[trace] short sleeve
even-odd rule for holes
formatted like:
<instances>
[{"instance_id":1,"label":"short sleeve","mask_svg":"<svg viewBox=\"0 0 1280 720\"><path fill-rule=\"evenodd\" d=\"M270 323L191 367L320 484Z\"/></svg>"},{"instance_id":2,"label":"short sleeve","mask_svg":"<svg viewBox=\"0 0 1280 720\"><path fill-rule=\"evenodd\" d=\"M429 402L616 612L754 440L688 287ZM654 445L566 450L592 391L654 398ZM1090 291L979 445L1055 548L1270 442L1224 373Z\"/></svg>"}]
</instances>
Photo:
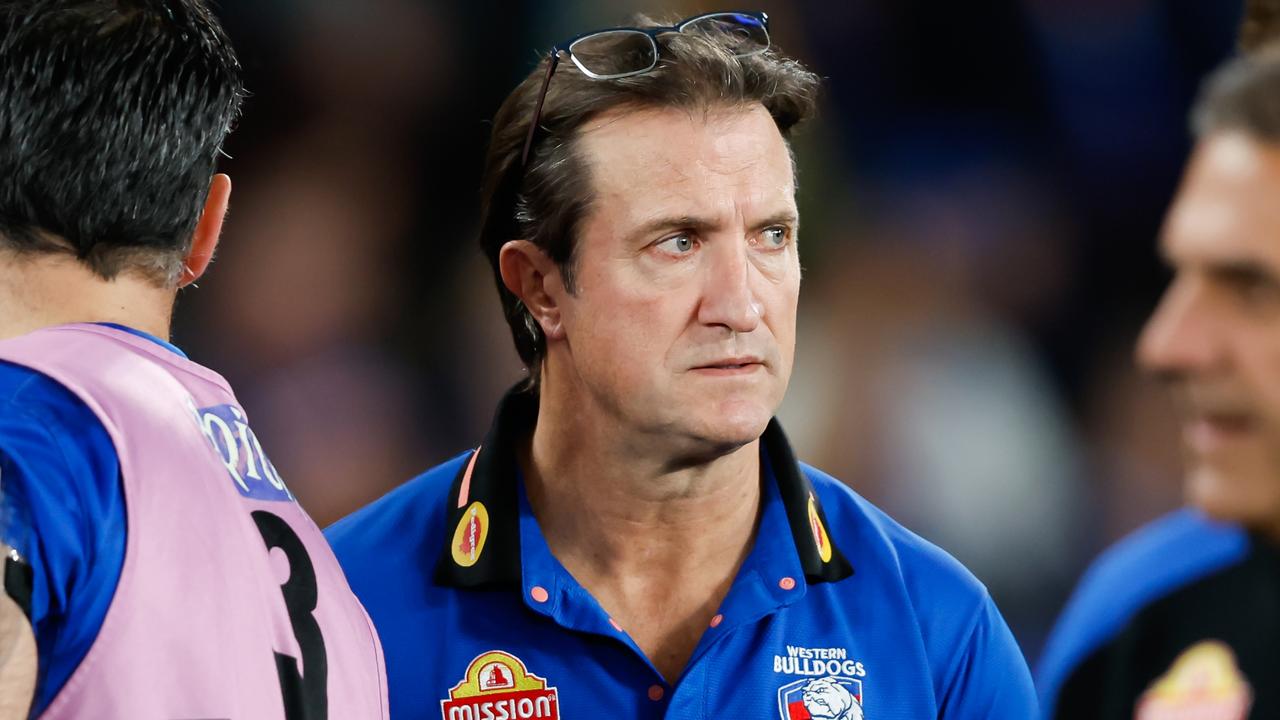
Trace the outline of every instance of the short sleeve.
<instances>
[{"instance_id":1,"label":"short sleeve","mask_svg":"<svg viewBox=\"0 0 1280 720\"><path fill-rule=\"evenodd\" d=\"M952 667L952 673L939 700L940 716L943 720L1032 720L1039 717L1038 704L1028 666L1009 628L988 594L977 609L966 641L958 650L959 655Z\"/></svg>"},{"instance_id":2,"label":"short sleeve","mask_svg":"<svg viewBox=\"0 0 1280 720\"><path fill-rule=\"evenodd\" d=\"M0 536L31 567L30 611L41 666L31 716L37 716L52 699L83 658L96 637L116 587L123 564L125 541L125 508L118 459L107 431L89 408L65 388L31 370L0 362Z\"/></svg>"}]
</instances>

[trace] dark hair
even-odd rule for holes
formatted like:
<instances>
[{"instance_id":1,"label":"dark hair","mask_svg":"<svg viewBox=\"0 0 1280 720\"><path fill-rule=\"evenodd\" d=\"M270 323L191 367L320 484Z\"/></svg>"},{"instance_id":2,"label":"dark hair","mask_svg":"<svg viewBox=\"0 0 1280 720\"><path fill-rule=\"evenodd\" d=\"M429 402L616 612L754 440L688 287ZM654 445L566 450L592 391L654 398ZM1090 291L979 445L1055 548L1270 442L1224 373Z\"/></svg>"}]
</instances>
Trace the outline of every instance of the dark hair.
<instances>
[{"instance_id":1,"label":"dark hair","mask_svg":"<svg viewBox=\"0 0 1280 720\"><path fill-rule=\"evenodd\" d=\"M1245 6L1239 37L1239 47L1244 53L1255 52L1270 43L1280 39L1280 0L1247 0Z\"/></svg>"},{"instance_id":2,"label":"dark hair","mask_svg":"<svg viewBox=\"0 0 1280 720\"><path fill-rule=\"evenodd\" d=\"M107 280L130 268L161 284L175 284L208 191L220 147L237 113L243 94L239 63L222 28L201 0L5 0L0 3L0 245L25 253L70 252Z\"/></svg>"},{"instance_id":3,"label":"dark hair","mask_svg":"<svg viewBox=\"0 0 1280 720\"><path fill-rule=\"evenodd\" d=\"M1280 142L1280 47L1271 46L1252 54L1236 58L1214 72L1202 87L1191 114L1193 131L1199 137L1222 131L1240 131L1268 142Z\"/></svg>"},{"instance_id":4,"label":"dark hair","mask_svg":"<svg viewBox=\"0 0 1280 720\"><path fill-rule=\"evenodd\" d=\"M685 109L692 111L760 102L770 113L785 139L795 125L813 115L819 79L799 63L772 49L757 55L737 58L708 36L683 33L659 35L660 61L649 73L611 80L592 80L570 63L561 61L552 78L527 166L521 167L520 156L549 59L544 59L509 95L495 115L484 171L480 244L492 267L506 319L511 329L516 348L536 388L546 340L537 322L505 286L498 267L501 247L511 239L527 239L546 252L561 270L567 289L572 293L576 230L594 196L587 165L577 152L577 130L603 112L620 107ZM641 16L634 24L638 27L655 27L660 24Z\"/></svg>"}]
</instances>

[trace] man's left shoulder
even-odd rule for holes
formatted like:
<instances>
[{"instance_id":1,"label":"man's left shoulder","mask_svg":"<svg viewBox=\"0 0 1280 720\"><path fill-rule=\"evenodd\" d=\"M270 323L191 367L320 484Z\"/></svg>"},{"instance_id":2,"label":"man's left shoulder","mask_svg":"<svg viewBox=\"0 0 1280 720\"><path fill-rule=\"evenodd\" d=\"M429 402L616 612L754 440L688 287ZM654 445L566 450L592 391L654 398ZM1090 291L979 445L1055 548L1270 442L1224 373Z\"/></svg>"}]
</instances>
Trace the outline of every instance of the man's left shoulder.
<instances>
[{"instance_id":1,"label":"man's left shoulder","mask_svg":"<svg viewBox=\"0 0 1280 720\"><path fill-rule=\"evenodd\" d=\"M942 602L964 603L976 606L988 599L987 589L971 572L947 552L905 527L855 491L847 484L814 467L801 463L802 470L813 486L831 526L830 531L836 544L852 563L857 574L875 573L880 580L896 580L913 600L928 598L931 603Z\"/></svg>"},{"instance_id":2,"label":"man's left shoulder","mask_svg":"<svg viewBox=\"0 0 1280 720\"><path fill-rule=\"evenodd\" d=\"M853 564L854 575L819 592L840 593L836 599L841 607L856 608L864 617L870 608L893 629L884 631L885 643L894 646L905 658L913 645L927 664L933 700L947 717L1035 718L1038 714L1030 674L1020 649L983 584L951 555L909 530L840 481L803 463L802 468L824 508L833 541Z\"/></svg>"}]
</instances>

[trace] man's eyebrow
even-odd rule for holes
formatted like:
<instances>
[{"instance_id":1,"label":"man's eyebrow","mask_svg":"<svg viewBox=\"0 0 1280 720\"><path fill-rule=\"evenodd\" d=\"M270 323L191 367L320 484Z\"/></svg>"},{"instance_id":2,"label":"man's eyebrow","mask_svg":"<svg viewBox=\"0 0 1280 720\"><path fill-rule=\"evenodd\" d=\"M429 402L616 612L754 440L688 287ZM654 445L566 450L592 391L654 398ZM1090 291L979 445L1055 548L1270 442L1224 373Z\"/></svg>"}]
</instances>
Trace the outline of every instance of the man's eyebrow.
<instances>
[{"instance_id":1,"label":"man's eyebrow","mask_svg":"<svg viewBox=\"0 0 1280 720\"><path fill-rule=\"evenodd\" d=\"M1212 260L1205 262L1206 271L1212 276L1226 281L1243 282L1250 282L1261 281L1280 285L1280 278L1272 267L1259 260L1247 258L1232 258L1234 259Z\"/></svg>"},{"instance_id":2,"label":"man's eyebrow","mask_svg":"<svg viewBox=\"0 0 1280 720\"><path fill-rule=\"evenodd\" d=\"M707 218L689 215L674 215L657 217L645 223L628 234L628 240L635 241L664 230L685 229L696 231L712 230L720 225L718 221ZM773 214L752 226L753 231L776 225L798 226L799 219L796 210L788 209Z\"/></svg>"},{"instance_id":3,"label":"man's eyebrow","mask_svg":"<svg viewBox=\"0 0 1280 720\"><path fill-rule=\"evenodd\" d=\"M663 216L655 218L638 227L628 234L628 239L634 241L664 230L683 229L702 231L716 227L717 223L707 218L703 218L687 215Z\"/></svg>"},{"instance_id":4,"label":"man's eyebrow","mask_svg":"<svg viewBox=\"0 0 1280 720\"><path fill-rule=\"evenodd\" d=\"M799 225L799 217L797 212L792 209L787 209L773 214L753 227L753 231L777 225L783 225L791 227L794 231Z\"/></svg>"}]
</instances>

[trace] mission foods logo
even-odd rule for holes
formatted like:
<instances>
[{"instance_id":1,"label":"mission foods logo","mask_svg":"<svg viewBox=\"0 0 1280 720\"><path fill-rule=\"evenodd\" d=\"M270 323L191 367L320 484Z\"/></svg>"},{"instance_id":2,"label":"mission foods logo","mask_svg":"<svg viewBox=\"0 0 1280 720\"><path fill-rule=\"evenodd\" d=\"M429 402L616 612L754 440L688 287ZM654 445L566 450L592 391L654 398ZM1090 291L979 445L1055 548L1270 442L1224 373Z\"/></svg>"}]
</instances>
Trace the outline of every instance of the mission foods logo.
<instances>
[{"instance_id":1,"label":"mission foods logo","mask_svg":"<svg viewBox=\"0 0 1280 720\"><path fill-rule=\"evenodd\" d=\"M546 680L531 674L520 659L505 652L494 650L476 657L470 664L462 681L449 692L449 699L441 700L442 720L559 720L558 693L556 687L547 687Z\"/></svg>"},{"instance_id":2,"label":"mission foods logo","mask_svg":"<svg viewBox=\"0 0 1280 720\"><path fill-rule=\"evenodd\" d=\"M1206 641L1194 645L1179 656L1166 674L1156 680L1137 702L1135 720L1244 720L1248 715L1253 699L1252 689L1238 667L1234 655L1228 646L1218 641Z\"/></svg>"},{"instance_id":3,"label":"mission foods logo","mask_svg":"<svg viewBox=\"0 0 1280 720\"><path fill-rule=\"evenodd\" d=\"M490 526L488 513L484 505L477 501L468 506L455 530L451 546L452 556L456 564L463 567L470 567L476 564L484 548Z\"/></svg>"}]
</instances>

